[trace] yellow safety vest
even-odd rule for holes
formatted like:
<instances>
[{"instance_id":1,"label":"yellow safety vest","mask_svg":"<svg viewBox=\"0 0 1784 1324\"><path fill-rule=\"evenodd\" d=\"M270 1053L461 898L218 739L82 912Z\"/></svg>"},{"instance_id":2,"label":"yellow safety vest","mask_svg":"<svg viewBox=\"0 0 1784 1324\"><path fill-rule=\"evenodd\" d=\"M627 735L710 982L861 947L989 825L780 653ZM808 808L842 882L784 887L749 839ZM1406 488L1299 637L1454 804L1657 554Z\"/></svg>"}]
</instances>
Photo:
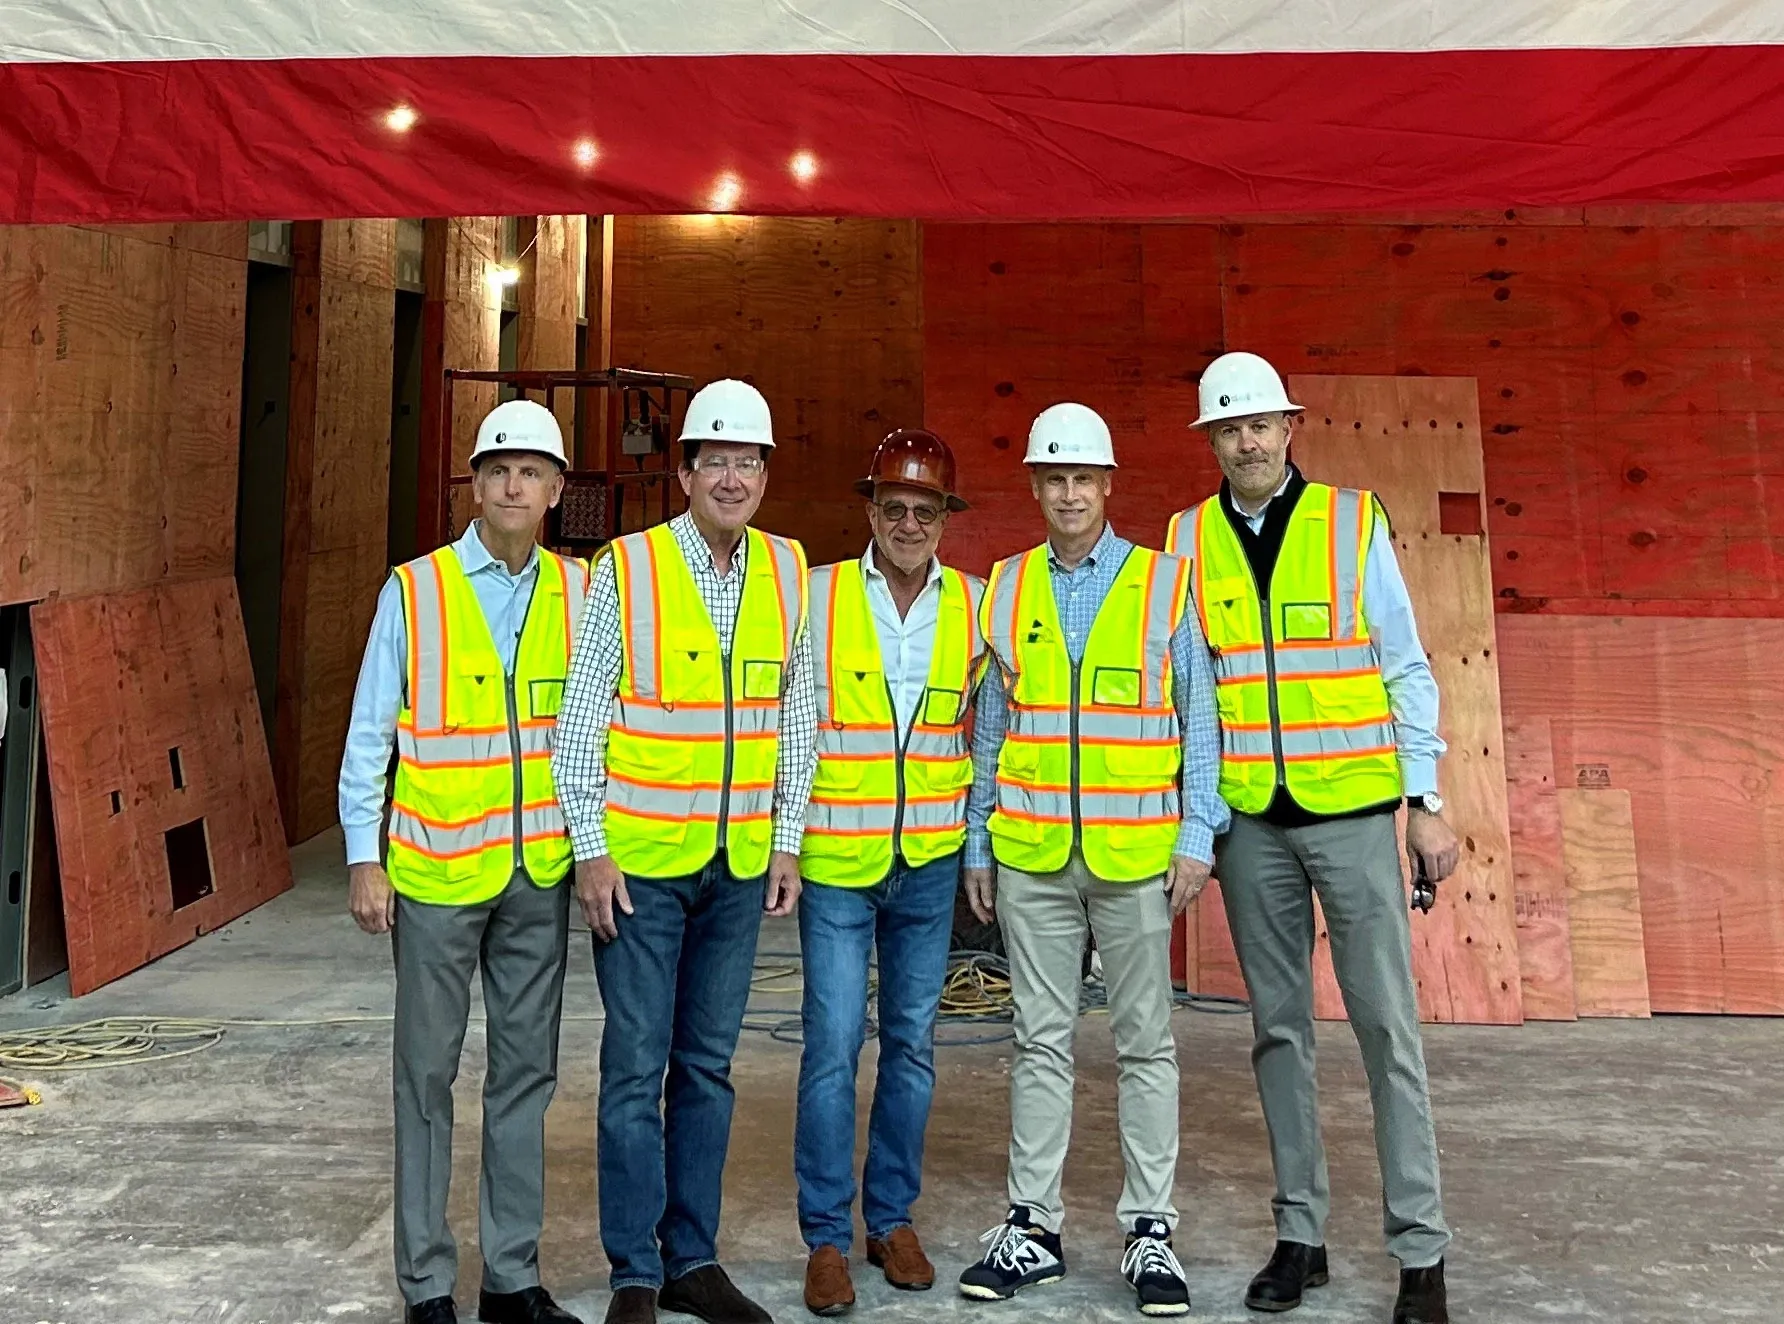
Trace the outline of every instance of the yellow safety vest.
<instances>
[{"instance_id":1,"label":"yellow safety vest","mask_svg":"<svg viewBox=\"0 0 1784 1324\"><path fill-rule=\"evenodd\" d=\"M1172 518L1166 545L1195 562L1197 610L1214 659L1223 741L1220 791L1230 806L1241 813L1262 813L1283 784L1301 807L1315 814L1341 814L1398 800L1403 793L1392 713L1365 611L1362 570L1375 527L1376 503L1371 492L1308 483L1295 506L1273 571L1265 608L1239 538L1215 496Z\"/></svg>"},{"instance_id":2,"label":"yellow safety vest","mask_svg":"<svg viewBox=\"0 0 1784 1324\"><path fill-rule=\"evenodd\" d=\"M994 565L980 623L1006 679L1010 720L997 771L997 804L989 825L998 862L1028 873L1046 873L1065 867L1077 839L1091 873L1107 882L1137 881L1162 875L1171 861L1180 825L1181 728L1171 695L1170 637L1186 611L1190 565L1176 557L1137 547L1131 551L1098 612L1078 665L1070 661L1052 586L1046 545Z\"/></svg>"},{"instance_id":3,"label":"yellow safety vest","mask_svg":"<svg viewBox=\"0 0 1784 1324\"><path fill-rule=\"evenodd\" d=\"M770 854L781 695L795 640L806 614L807 567L800 544L749 528L744 585L730 654L722 652L718 634L674 534L665 524L611 543L619 595L623 662L607 749L606 829L610 853L622 872L647 877L680 877L698 872L716 855L722 823L730 871L741 878L766 873Z\"/></svg>"},{"instance_id":4,"label":"yellow safety vest","mask_svg":"<svg viewBox=\"0 0 1784 1324\"><path fill-rule=\"evenodd\" d=\"M901 740L860 560L814 568L811 574L812 637L818 707L817 767L803 841L800 872L811 881L842 887L871 887L890 874L896 854L915 868L958 850L964 841L966 800L973 773L965 722L982 643L976 619L984 582L953 569L942 568L940 603L926 686L911 728Z\"/></svg>"},{"instance_id":5,"label":"yellow safety vest","mask_svg":"<svg viewBox=\"0 0 1784 1324\"><path fill-rule=\"evenodd\" d=\"M562 881L572 862L566 826L552 780L550 757L571 645L588 587L583 566L540 548L537 575L510 676L506 674L484 614L454 550L450 545L395 569L403 595L408 647L406 694L396 730L399 761L392 794L387 870L395 890L417 901L440 905L475 905L499 895L519 866L542 888Z\"/></svg>"}]
</instances>

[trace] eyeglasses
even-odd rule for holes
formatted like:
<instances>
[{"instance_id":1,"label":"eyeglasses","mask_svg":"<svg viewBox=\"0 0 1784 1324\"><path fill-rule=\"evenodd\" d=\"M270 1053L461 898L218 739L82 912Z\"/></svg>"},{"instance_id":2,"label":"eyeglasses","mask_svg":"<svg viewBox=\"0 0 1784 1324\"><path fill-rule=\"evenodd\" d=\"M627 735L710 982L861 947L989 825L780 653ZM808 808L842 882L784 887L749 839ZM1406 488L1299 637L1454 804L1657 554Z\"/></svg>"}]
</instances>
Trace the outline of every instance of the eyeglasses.
<instances>
[{"instance_id":1,"label":"eyeglasses","mask_svg":"<svg viewBox=\"0 0 1784 1324\"><path fill-rule=\"evenodd\" d=\"M716 477L721 475L728 470L742 477L755 477L764 473L765 463L760 456L729 456L717 454L704 454L696 457L692 467L697 472Z\"/></svg>"},{"instance_id":2,"label":"eyeglasses","mask_svg":"<svg viewBox=\"0 0 1784 1324\"><path fill-rule=\"evenodd\" d=\"M914 515L918 523L923 526L932 525L943 513L942 508L931 505L908 505L901 501L889 501L876 504L882 515L888 522L895 525L902 522L907 513Z\"/></svg>"}]
</instances>

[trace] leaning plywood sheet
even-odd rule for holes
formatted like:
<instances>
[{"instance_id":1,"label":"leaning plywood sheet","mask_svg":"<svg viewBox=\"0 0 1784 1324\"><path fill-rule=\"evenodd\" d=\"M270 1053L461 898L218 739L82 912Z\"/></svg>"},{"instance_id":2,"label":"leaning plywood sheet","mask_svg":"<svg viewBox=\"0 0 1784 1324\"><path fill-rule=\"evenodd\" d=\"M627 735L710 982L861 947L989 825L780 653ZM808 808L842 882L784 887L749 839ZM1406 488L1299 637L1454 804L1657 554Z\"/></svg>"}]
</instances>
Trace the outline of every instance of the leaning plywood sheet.
<instances>
[{"instance_id":1,"label":"leaning plywood sheet","mask_svg":"<svg viewBox=\"0 0 1784 1324\"><path fill-rule=\"evenodd\" d=\"M1507 777L1520 966L1522 971L1524 1013L1527 1019L1570 1020L1576 1019L1575 987L1559 807L1557 799L1550 721L1544 717L1505 720Z\"/></svg>"},{"instance_id":2,"label":"leaning plywood sheet","mask_svg":"<svg viewBox=\"0 0 1784 1324\"><path fill-rule=\"evenodd\" d=\"M1784 690L1784 620L1506 615L1499 619L1507 713L1551 714L1557 783L1564 788L1627 790L1633 806L1647 975L1654 1012L1784 1014L1784 820L1784 713L1776 699Z\"/></svg>"},{"instance_id":3,"label":"leaning plywood sheet","mask_svg":"<svg viewBox=\"0 0 1784 1324\"><path fill-rule=\"evenodd\" d=\"M292 886L234 579L226 576L117 594L50 600L32 609L50 782L58 840L72 991L80 995L210 931Z\"/></svg>"},{"instance_id":4,"label":"leaning plywood sheet","mask_svg":"<svg viewBox=\"0 0 1784 1324\"><path fill-rule=\"evenodd\" d=\"M1643 946L1642 919L1630 796L1627 791L1566 789L1558 793L1566 865L1578 1015L1585 1017L1649 1017L1650 1002Z\"/></svg>"},{"instance_id":5,"label":"leaning plywood sheet","mask_svg":"<svg viewBox=\"0 0 1784 1324\"><path fill-rule=\"evenodd\" d=\"M1290 395L1306 409L1291 452L1309 480L1372 489L1390 516L1395 550L1413 602L1423 643L1442 696L1440 730L1449 750L1440 767L1440 788L1450 806L1446 815L1462 842L1458 873L1440 888L1437 907L1413 920L1414 966L1422 1019L1515 1025L1523 1018L1490 568L1481 502L1484 483L1476 385L1472 378L1296 376L1289 380ZM1324 950L1319 955L1318 1011L1327 1017L1343 1015Z\"/></svg>"}]
</instances>

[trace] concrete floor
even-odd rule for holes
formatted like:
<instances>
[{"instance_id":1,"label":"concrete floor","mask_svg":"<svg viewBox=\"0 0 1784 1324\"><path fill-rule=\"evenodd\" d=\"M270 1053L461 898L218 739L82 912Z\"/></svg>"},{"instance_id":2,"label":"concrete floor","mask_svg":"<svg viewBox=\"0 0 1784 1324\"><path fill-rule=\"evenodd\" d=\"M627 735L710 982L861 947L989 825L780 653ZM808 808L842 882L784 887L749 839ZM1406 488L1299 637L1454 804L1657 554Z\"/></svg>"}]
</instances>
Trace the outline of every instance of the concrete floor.
<instances>
[{"instance_id":1,"label":"concrete floor","mask_svg":"<svg viewBox=\"0 0 1784 1324\"><path fill-rule=\"evenodd\" d=\"M384 943L359 934L346 916L338 839L329 835L298 850L298 890L151 967L75 1003L54 983L0 1001L0 1030L116 1014L292 1019L368 1017L348 1024L231 1029L221 1045L174 1062L40 1077L44 1106L0 1114L0 1324L343 1324L401 1319L390 1268L388 1024L392 982ZM1498 1030L1436 1027L1426 1035L1455 1244L1448 1268L1458 1322L1784 1320L1784 1022L1676 1018ZM920 1228L945 1280L933 1294L904 1296L862 1273L857 1315L883 1320L1136 1317L1116 1270L1120 1241L1110 1212L1119 1183L1112 1050L1105 1021L1087 1019L1081 1039L1076 1145L1066 1174L1068 1279L1009 1306L972 1306L949 1283L1002 1212L1008 1045L942 1049ZM1176 1025L1184 1071L1180 1249L1191 1276L1196 1320L1244 1321L1243 1285L1271 1247L1268 1157L1248 1067L1245 1018L1179 1012ZM796 1047L750 1033L736 1063L738 1102L721 1254L739 1281L786 1321L806 1318L799 1297L803 1252L795 1226L790 1158ZM586 936L574 941L558 1098L548 1118L549 1192L542 1264L558 1298L592 1323L606 1309L605 1272L595 1213L593 1145L599 1015ZM1380 1249L1379 1206L1365 1082L1347 1031L1326 1028L1321 1083L1336 1202L1329 1234L1335 1280L1294 1317L1309 1324L1387 1320L1395 1269ZM475 1174L481 1028L472 1028L461 1082L454 1224L462 1242L460 1302L475 1302ZM765 931L764 950L793 946L791 924Z\"/></svg>"}]
</instances>

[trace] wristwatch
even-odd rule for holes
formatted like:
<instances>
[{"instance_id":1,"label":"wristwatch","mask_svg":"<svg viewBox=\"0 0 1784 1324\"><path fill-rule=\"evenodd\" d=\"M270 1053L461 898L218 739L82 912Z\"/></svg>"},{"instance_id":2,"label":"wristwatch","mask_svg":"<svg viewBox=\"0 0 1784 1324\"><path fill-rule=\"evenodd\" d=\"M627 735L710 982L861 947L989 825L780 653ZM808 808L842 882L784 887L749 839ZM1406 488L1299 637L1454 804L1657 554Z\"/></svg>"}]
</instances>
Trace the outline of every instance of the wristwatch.
<instances>
[{"instance_id":1,"label":"wristwatch","mask_svg":"<svg viewBox=\"0 0 1784 1324\"><path fill-rule=\"evenodd\" d=\"M1429 793L1423 795L1407 797L1408 807L1418 809L1430 815L1442 815L1445 803L1441 796L1435 793Z\"/></svg>"}]
</instances>

